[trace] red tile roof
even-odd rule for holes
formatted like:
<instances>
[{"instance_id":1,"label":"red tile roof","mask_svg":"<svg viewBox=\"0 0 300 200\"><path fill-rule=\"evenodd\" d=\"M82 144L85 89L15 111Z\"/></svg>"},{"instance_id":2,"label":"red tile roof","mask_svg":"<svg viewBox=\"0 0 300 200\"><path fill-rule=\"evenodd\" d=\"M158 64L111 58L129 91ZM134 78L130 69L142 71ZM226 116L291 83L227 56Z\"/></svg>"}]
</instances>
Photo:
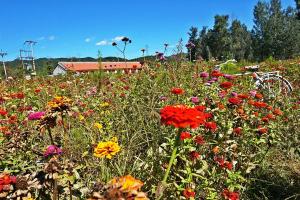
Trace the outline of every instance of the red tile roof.
<instances>
[{"instance_id":1,"label":"red tile roof","mask_svg":"<svg viewBox=\"0 0 300 200\"><path fill-rule=\"evenodd\" d=\"M59 62L58 64L65 68L67 70L82 72L87 71L92 71L99 70L99 63L97 62ZM101 62L101 69L108 70L123 70L128 69L126 70L133 69L141 69L142 67L142 65L138 62Z\"/></svg>"}]
</instances>

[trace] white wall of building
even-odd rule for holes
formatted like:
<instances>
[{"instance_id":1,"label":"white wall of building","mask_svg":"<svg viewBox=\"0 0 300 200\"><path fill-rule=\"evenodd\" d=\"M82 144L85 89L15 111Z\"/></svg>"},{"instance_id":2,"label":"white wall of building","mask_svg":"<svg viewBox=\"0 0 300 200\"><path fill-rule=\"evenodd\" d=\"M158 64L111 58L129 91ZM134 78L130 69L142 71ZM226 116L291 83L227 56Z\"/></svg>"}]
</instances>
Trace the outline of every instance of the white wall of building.
<instances>
[{"instance_id":1,"label":"white wall of building","mask_svg":"<svg viewBox=\"0 0 300 200\"><path fill-rule=\"evenodd\" d=\"M54 76L58 75L62 75L66 74L66 70L59 65L56 65L58 66L54 69L53 74Z\"/></svg>"}]
</instances>

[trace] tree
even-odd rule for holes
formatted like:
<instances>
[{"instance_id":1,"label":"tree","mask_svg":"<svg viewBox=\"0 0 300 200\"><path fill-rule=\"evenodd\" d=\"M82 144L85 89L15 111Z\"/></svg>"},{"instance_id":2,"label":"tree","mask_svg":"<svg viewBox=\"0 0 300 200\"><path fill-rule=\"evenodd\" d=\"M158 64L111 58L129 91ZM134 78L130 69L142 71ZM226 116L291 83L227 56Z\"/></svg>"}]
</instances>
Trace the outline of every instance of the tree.
<instances>
[{"instance_id":1,"label":"tree","mask_svg":"<svg viewBox=\"0 0 300 200\"><path fill-rule=\"evenodd\" d=\"M295 0L296 4L297 12L297 19L300 20L300 0Z\"/></svg>"},{"instance_id":2,"label":"tree","mask_svg":"<svg viewBox=\"0 0 300 200\"><path fill-rule=\"evenodd\" d=\"M230 49L232 53L234 58L238 60L249 59L251 55L251 35L247 28L245 24L240 24L242 23L238 20L234 20L231 25L230 29L231 39L231 45Z\"/></svg>"},{"instance_id":3,"label":"tree","mask_svg":"<svg viewBox=\"0 0 300 200\"><path fill-rule=\"evenodd\" d=\"M227 15L216 15L215 17L215 21L213 29L208 31L208 45L210 48L213 57L215 57L219 59L224 59L230 56L230 45L231 41L230 40L230 35L228 29L228 22L229 16Z\"/></svg>"},{"instance_id":4,"label":"tree","mask_svg":"<svg viewBox=\"0 0 300 200\"><path fill-rule=\"evenodd\" d=\"M199 34L198 42L197 55L201 56L203 59L207 60L211 59L211 54L210 49L208 45L208 38L207 27L203 27Z\"/></svg>"},{"instance_id":5,"label":"tree","mask_svg":"<svg viewBox=\"0 0 300 200\"><path fill-rule=\"evenodd\" d=\"M195 60L197 59L196 55L196 51L199 47L198 42L198 28L194 27L191 27L189 33L188 32L189 37L188 44L187 50L188 48L188 55L190 58L188 59Z\"/></svg>"},{"instance_id":6,"label":"tree","mask_svg":"<svg viewBox=\"0 0 300 200\"><path fill-rule=\"evenodd\" d=\"M282 9L280 0L271 0L271 3L258 2L254 9L254 25L252 33L254 53L256 58L260 60L266 59L267 57L271 56L278 59L283 59L295 56L295 55L299 54L299 45L300 41L299 32L299 23L296 19L296 12L293 8L289 8L285 10Z\"/></svg>"}]
</instances>

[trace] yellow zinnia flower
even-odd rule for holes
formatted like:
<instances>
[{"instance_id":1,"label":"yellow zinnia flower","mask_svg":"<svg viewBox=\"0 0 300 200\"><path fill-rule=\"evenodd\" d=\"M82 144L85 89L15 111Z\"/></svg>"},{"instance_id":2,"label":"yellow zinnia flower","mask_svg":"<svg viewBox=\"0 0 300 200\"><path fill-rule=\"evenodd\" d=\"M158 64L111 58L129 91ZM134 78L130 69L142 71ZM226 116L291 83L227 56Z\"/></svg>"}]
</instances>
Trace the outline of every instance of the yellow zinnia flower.
<instances>
[{"instance_id":1,"label":"yellow zinnia flower","mask_svg":"<svg viewBox=\"0 0 300 200\"><path fill-rule=\"evenodd\" d=\"M84 120L85 118L83 115L79 114L79 116L78 116L80 121Z\"/></svg>"},{"instance_id":2,"label":"yellow zinnia flower","mask_svg":"<svg viewBox=\"0 0 300 200\"><path fill-rule=\"evenodd\" d=\"M101 107L108 107L110 104L107 102L103 102L105 103L101 103L100 106Z\"/></svg>"},{"instance_id":3,"label":"yellow zinnia flower","mask_svg":"<svg viewBox=\"0 0 300 200\"><path fill-rule=\"evenodd\" d=\"M143 185L143 182L137 179L136 179L130 175L128 175L121 177L112 179L110 182L110 184L116 185L118 187L122 187L120 188L124 191L131 191L135 190L136 191L140 189Z\"/></svg>"},{"instance_id":4,"label":"yellow zinnia flower","mask_svg":"<svg viewBox=\"0 0 300 200\"><path fill-rule=\"evenodd\" d=\"M94 127L100 129L104 128L103 127L102 124L98 123L94 123Z\"/></svg>"},{"instance_id":5,"label":"yellow zinnia flower","mask_svg":"<svg viewBox=\"0 0 300 200\"><path fill-rule=\"evenodd\" d=\"M119 146L117 142L117 138L115 136L111 141L103 142L99 142L97 146L94 150L94 156L101 158L105 157L109 159L110 159L120 151L121 147Z\"/></svg>"}]
</instances>

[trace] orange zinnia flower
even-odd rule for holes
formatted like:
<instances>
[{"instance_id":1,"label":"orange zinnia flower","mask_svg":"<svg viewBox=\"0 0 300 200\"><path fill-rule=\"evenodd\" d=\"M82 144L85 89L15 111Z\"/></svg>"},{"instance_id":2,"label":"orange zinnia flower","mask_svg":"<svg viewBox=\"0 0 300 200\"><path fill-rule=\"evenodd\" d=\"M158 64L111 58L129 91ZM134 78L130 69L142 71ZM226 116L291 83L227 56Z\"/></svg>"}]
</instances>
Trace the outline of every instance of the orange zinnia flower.
<instances>
[{"instance_id":1,"label":"orange zinnia flower","mask_svg":"<svg viewBox=\"0 0 300 200\"><path fill-rule=\"evenodd\" d=\"M186 188L183 192L183 196L188 199L190 198L194 198L196 193L190 188Z\"/></svg>"},{"instance_id":2,"label":"orange zinnia flower","mask_svg":"<svg viewBox=\"0 0 300 200\"><path fill-rule=\"evenodd\" d=\"M277 109L274 109L273 113L276 115L280 116L284 114L283 113L280 109L276 108Z\"/></svg>"},{"instance_id":3,"label":"orange zinnia flower","mask_svg":"<svg viewBox=\"0 0 300 200\"><path fill-rule=\"evenodd\" d=\"M172 88L171 92L174 94L178 94L177 95L185 93L184 92L184 90L180 88Z\"/></svg>"}]
</instances>

